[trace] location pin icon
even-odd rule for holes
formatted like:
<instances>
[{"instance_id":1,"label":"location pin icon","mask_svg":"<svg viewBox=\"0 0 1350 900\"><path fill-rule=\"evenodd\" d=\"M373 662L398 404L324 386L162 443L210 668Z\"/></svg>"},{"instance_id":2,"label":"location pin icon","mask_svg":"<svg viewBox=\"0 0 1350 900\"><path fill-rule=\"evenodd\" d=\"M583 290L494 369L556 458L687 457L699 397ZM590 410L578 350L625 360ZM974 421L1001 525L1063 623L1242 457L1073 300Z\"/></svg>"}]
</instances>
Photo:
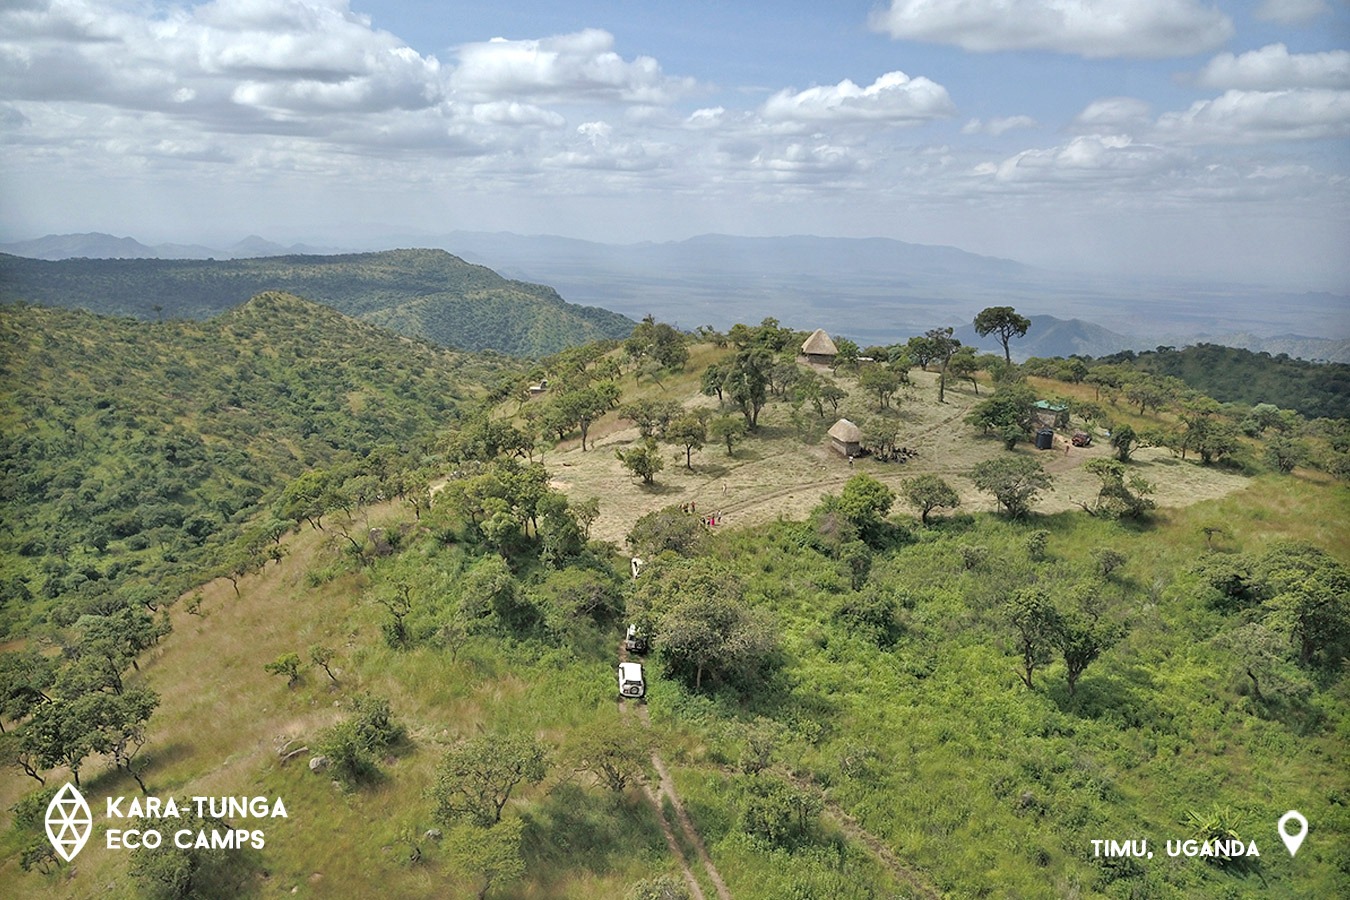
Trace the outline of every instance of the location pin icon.
<instances>
[{"instance_id":1,"label":"location pin icon","mask_svg":"<svg viewBox=\"0 0 1350 900\"><path fill-rule=\"evenodd\" d=\"M1296 854L1307 834L1308 826L1306 818L1295 810L1290 810L1281 817L1278 822L1278 831L1292 857ZM1297 831L1291 834L1287 828L1290 822L1295 823Z\"/></svg>"}]
</instances>

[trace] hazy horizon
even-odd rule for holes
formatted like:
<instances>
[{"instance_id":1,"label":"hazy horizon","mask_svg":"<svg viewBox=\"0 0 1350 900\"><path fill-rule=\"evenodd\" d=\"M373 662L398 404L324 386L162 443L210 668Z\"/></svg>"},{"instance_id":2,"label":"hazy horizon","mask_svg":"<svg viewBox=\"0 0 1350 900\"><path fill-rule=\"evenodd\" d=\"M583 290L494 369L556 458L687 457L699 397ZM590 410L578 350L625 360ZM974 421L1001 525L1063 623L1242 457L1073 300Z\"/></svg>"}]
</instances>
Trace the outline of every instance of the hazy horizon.
<instances>
[{"instance_id":1,"label":"hazy horizon","mask_svg":"<svg viewBox=\"0 0 1350 900\"><path fill-rule=\"evenodd\" d=\"M474 1L443 8L402 0L216 0L206 3L34 0L0 10L0 241L84 231L131 235L144 243L217 243L253 233L281 243L369 246L387 234L474 231L556 235L605 243L682 240L697 235L880 237L960 249L1051 269L1144 277L1221 278L1286 288L1345 291L1350 284L1350 7L1338 0L1262 0L1258 3L1134 0L1113 4L1109 17L1085 0L942 4L903 0L759 5L641 4L596 0L546 10Z\"/></svg>"}]
</instances>

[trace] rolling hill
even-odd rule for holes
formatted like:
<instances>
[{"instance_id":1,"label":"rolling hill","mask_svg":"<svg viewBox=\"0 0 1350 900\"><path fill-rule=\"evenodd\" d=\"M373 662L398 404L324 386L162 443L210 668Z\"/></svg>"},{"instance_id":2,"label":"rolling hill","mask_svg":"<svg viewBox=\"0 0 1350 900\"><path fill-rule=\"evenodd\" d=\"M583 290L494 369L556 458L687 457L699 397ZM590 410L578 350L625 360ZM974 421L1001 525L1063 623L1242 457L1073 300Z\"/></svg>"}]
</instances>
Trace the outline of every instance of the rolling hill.
<instances>
[{"instance_id":1,"label":"rolling hill","mask_svg":"<svg viewBox=\"0 0 1350 900\"><path fill-rule=\"evenodd\" d=\"M495 272L438 250L394 250L385 252L328 256L290 256L229 260L80 259L47 261L0 254L0 302L22 301L153 320L163 318L204 319L238 305L263 291L283 291L318 302L351 316L383 324L402 334L465 350L489 349L516 355L543 355L596 339L625 337L635 323L614 312L566 303L552 288L503 278Z\"/></svg>"},{"instance_id":2,"label":"rolling hill","mask_svg":"<svg viewBox=\"0 0 1350 900\"><path fill-rule=\"evenodd\" d=\"M172 593L175 575L218 564L223 543L285 482L314 466L366 458L380 445L403 450L457 418L461 408L517 363L503 356L467 356L404 337L289 295L268 292L207 321L151 323L56 308L14 305L0 309L0 433L0 469L6 474L0 502L0 568L5 574L6 597L0 599L6 625L45 612L45 602L28 609L8 599L108 592L126 579Z\"/></svg>"},{"instance_id":3,"label":"rolling hill","mask_svg":"<svg viewBox=\"0 0 1350 900\"><path fill-rule=\"evenodd\" d=\"M887 408L847 370L830 375L846 391L838 410L767 395L758 430L690 452L678 431L745 415L702 392L709 366L775 363L776 378L825 377L795 363L795 340L768 326L746 336L760 353L703 342L672 370L620 367L602 344L568 356L566 376L541 395L505 397L489 388L527 374L517 361L448 352L274 292L206 321L143 322L55 308L9 306L0 318L2 581L11 638L0 653L4 727L0 742L0 881L9 897L163 896L191 875L199 896L705 898L1062 896L1345 896L1343 740L1350 547L1346 487L1324 471L1269 471L1256 455L1281 437L1243 438L1231 467L1144 447L1119 469L1158 506L1112 507L1110 444L1051 454L1005 443L966 417L990 399L990 384L949 384L939 402L936 373L920 371ZM284 796L289 818L254 822L267 842L240 852L120 851L102 839L121 824L101 815L76 865L55 862L40 820L49 798L79 765L92 809L117 796L222 795ZM566 424L528 452L509 435L603 384L616 390L581 448ZM1022 516L1008 515L977 469L1004 460L1051 475L1053 491ZM629 476L621 455L646 446L626 402L673 405L653 484ZM614 665L626 622L651 624L644 702L615 701ZM838 414L858 420L867 435L919 449L906 463L839 456L824 435ZM1168 859L1165 844L1218 833L1260 843L1260 859ZM1274 824L1291 807L1313 824L1303 856L1284 855ZM1159 859L1095 857L1095 835L1147 838ZM923 474L954 491L923 518L910 490ZM1176 424L1174 410L1108 413L1142 430ZM1092 386L1036 378L1032 390L1088 401ZM394 502L401 479L416 479L430 506ZM129 737L125 710L146 697L155 701ZM265 555L259 565L234 565L256 536ZM1313 635L1291 614L1301 607L1318 614ZM649 562L630 578L631 551Z\"/></svg>"}]
</instances>

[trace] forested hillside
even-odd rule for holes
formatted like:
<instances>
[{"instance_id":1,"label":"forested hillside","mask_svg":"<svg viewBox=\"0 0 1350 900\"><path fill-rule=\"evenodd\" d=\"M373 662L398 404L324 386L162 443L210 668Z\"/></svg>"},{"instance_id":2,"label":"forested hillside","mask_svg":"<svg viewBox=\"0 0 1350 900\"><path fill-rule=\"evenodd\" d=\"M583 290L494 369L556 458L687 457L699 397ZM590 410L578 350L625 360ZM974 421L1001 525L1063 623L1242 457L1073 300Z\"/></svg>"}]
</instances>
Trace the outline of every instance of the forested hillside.
<instances>
[{"instance_id":1,"label":"forested hillside","mask_svg":"<svg viewBox=\"0 0 1350 900\"><path fill-rule=\"evenodd\" d=\"M1335 363L1318 363L1204 343L1180 349L1164 348L1138 353L1126 352L1096 359L1098 364L1123 366L1154 374L1175 377L1197 390L1220 401L1253 405L1268 403L1295 410L1310 418L1322 417L1339 418L1350 416L1350 365Z\"/></svg>"},{"instance_id":2,"label":"forested hillside","mask_svg":"<svg viewBox=\"0 0 1350 900\"><path fill-rule=\"evenodd\" d=\"M177 318L204 319L238 305L262 291L283 291L389 327L399 333L466 350L490 349L515 355L538 356L597 339L626 337L633 321L604 309L567 304L552 288L502 278L499 274L439 250L395 250L383 252L329 256L290 256L232 260L83 259L41 261L0 254L0 302L24 301L157 321Z\"/></svg>"},{"instance_id":3,"label":"forested hillside","mask_svg":"<svg viewBox=\"0 0 1350 900\"><path fill-rule=\"evenodd\" d=\"M145 587L154 598L167 598L220 564L226 541L257 513L257 502L311 467L402 453L407 446L457 418L465 399L479 398L512 363L505 358L452 353L353 320L320 305L272 292L206 322L171 321L158 324L62 309L10 305L0 310L0 461L4 475L0 509L4 581L3 632L46 612L55 598L90 602L128 580Z\"/></svg>"}]
</instances>

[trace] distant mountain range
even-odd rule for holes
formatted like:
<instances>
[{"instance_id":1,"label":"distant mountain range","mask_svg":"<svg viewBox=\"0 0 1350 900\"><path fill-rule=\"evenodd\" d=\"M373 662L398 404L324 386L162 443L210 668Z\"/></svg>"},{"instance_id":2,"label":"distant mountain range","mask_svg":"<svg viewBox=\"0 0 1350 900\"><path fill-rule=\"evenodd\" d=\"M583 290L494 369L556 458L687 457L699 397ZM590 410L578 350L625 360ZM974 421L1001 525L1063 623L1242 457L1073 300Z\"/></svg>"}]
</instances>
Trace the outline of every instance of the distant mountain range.
<instances>
[{"instance_id":1,"label":"distant mountain range","mask_svg":"<svg viewBox=\"0 0 1350 900\"><path fill-rule=\"evenodd\" d=\"M363 254L278 256L237 260L74 259L47 261L0 254L0 302L19 301L149 319L165 318L204 319L239 305L264 291L285 291L408 336L463 350L491 350L534 357L598 339L626 337L636 323L609 310L566 303L551 287L511 280L440 250L397 250Z\"/></svg>"},{"instance_id":2,"label":"distant mountain range","mask_svg":"<svg viewBox=\"0 0 1350 900\"><path fill-rule=\"evenodd\" d=\"M440 246L514 277L551 284L574 301L593 303L637 318L648 313L687 328L707 323L722 329L737 321L754 323L769 315L803 330L821 327L866 345L891 343L938 326L966 327L985 306L1010 305L1040 321L1045 338L1014 349L1023 356L1112 352L1207 341L1305 358L1350 362L1350 296L1314 292L1294 293L1238 284L1200 283L1182 280L1105 278L1059 273L944 246L921 245L883 238L759 237L705 235L678 242L611 245L556 237L455 231L445 235L400 238Z\"/></svg>"},{"instance_id":3,"label":"distant mountain range","mask_svg":"<svg viewBox=\"0 0 1350 900\"><path fill-rule=\"evenodd\" d=\"M1208 342L1313 360L1350 361L1350 295L1313 292L1295 293L1239 284L1201 283L1183 280L1105 278L1057 273L952 247L915 244L883 238L701 236L674 242L613 245L553 236L458 231L442 235L391 235L383 246L436 246L525 284L549 285L574 303L603 308L636 319L648 314L687 329L706 324L723 329L737 322L755 323L769 316L799 329L823 328L867 344L896 342L936 326L956 326L979 347L968 325L980 308L1008 304L1039 322L1027 339L1013 345L1017 356L1109 353ZM307 245L284 247L253 236L224 249L170 244L148 246L127 238L88 234L52 236L0 247L14 255L32 257L228 259L321 252ZM387 321L423 334L437 314L417 305L386 314ZM286 288L307 296L303 284Z\"/></svg>"},{"instance_id":4,"label":"distant mountain range","mask_svg":"<svg viewBox=\"0 0 1350 900\"><path fill-rule=\"evenodd\" d=\"M100 259L237 259L306 254L330 254L342 251L333 248L322 248L301 244L285 246L251 235L225 248L213 248L200 245L169 243L148 246L130 237L119 237L95 232L79 234L49 235L37 239L0 245L0 252L22 257L52 261L77 258Z\"/></svg>"},{"instance_id":5,"label":"distant mountain range","mask_svg":"<svg viewBox=\"0 0 1350 900\"><path fill-rule=\"evenodd\" d=\"M1031 326L1024 337L1013 339L1010 343L1010 354L1019 361L1031 357L1104 356L1124 350L1150 349L1137 340L1094 324L1077 319L1066 320L1046 315L1030 316ZM982 337L977 334L972 323L956 329L954 334L965 346L973 346L982 351L1002 354L1003 347L995 335Z\"/></svg>"}]
</instances>

